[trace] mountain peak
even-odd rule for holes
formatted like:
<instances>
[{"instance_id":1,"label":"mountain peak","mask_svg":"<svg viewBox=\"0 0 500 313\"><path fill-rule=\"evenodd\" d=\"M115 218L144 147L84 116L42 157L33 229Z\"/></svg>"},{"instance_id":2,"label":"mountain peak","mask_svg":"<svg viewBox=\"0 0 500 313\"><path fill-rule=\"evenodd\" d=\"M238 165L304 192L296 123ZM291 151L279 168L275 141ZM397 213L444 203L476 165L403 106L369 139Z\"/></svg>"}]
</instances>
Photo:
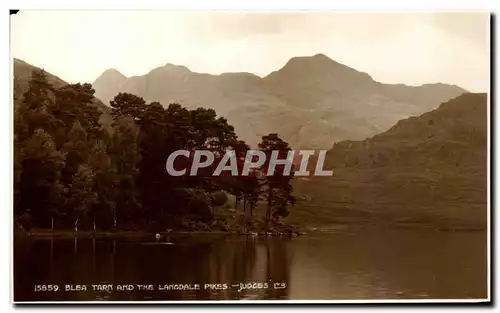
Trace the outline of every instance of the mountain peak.
<instances>
[{"instance_id":1,"label":"mountain peak","mask_svg":"<svg viewBox=\"0 0 500 313\"><path fill-rule=\"evenodd\" d=\"M116 69L112 68L106 70L94 81L93 85L98 84L101 82L118 81L122 82L126 80L128 78Z\"/></svg>"},{"instance_id":2,"label":"mountain peak","mask_svg":"<svg viewBox=\"0 0 500 313\"><path fill-rule=\"evenodd\" d=\"M164 67L166 69L181 72L192 72L186 66L180 65L176 65L171 63L167 63Z\"/></svg>"},{"instance_id":3,"label":"mountain peak","mask_svg":"<svg viewBox=\"0 0 500 313\"><path fill-rule=\"evenodd\" d=\"M291 58L281 70L291 69L292 71L299 70L310 70L323 73L327 72L340 74L344 74L359 75L372 80L372 78L366 73L360 72L355 69L334 60L322 53L318 53L312 56L305 56L295 57Z\"/></svg>"},{"instance_id":4,"label":"mountain peak","mask_svg":"<svg viewBox=\"0 0 500 313\"><path fill-rule=\"evenodd\" d=\"M320 53L319 53L312 56L303 56L293 57L289 60L285 66L288 65L301 63L318 64L324 63L323 64L329 63L334 64L338 64L340 63L336 62L324 54Z\"/></svg>"},{"instance_id":5,"label":"mountain peak","mask_svg":"<svg viewBox=\"0 0 500 313\"><path fill-rule=\"evenodd\" d=\"M457 91L459 91L463 93L469 92L469 91L456 85L452 84L448 84L437 82L439 83L428 83L420 85L419 87L423 88L432 89L442 89L444 88L449 89L453 89Z\"/></svg>"},{"instance_id":6,"label":"mountain peak","mask_svg":"<svg viewBox=\"0 0 500 313\"><path fill-rule=\"evenodd\" d=\"M319 54L315 54L315 55L311 57L314 59L327 59L333 61L333 60L329 58L329 57L322 53L317 53Z\"/></svg>"},{"instance_id":7,"label":"mountain peak","mask_svg":"<svg viewBox=\"0 0 500 313\"><path fill-rule=\"evenodd\" d=\"M336 85L342 85L346 87L364 85L373 83L373 80L369 74L358 71L357 70L334 60L322 53L318 53L312 56L301 56L292 58L279 70L272 73L267 76L268 80L281 75L288 76L294 76L301 77L298 79L304 79L314 77L318 78L321 77L326 88L331 88L332 82Z\"/></svg>"},{"instance_id":8,"label":"mountain peak","mask_svg":"<svg viewBox=\"0 0 500 313\"><path fill-rule=\"evenodd\" d=\"M181 65L177 65L170 63L168 63L163 66L158 67L153 69L146 74L147 75L161 75L159 76L167 75L182 76L187 74L192 73L186 66Z\"/></svg>"},{"instance_id":9,"label":"mountain peak","mask_svg":"<svg viewBox=\"0 0 500 313\"><path fill-rule=\"evenodd\" d=\"M112 68L105 70L102 75L106 75L123 76L125 78L127 77L121 73L121 72L116 69Z\"/></svg>"},{"instance_id":10,"label":"mountain peak","mask_svg":"<svg viewBox=\"0 0 500 313\"><path fill-rule=\"evenodd\" d=\"M95 96L102 101L106 103L110 100L117 94L119 89L128 79L128 78L116 69L111 68L104 71L92 84L96 91Z\"/></svg>"}]
</instances>

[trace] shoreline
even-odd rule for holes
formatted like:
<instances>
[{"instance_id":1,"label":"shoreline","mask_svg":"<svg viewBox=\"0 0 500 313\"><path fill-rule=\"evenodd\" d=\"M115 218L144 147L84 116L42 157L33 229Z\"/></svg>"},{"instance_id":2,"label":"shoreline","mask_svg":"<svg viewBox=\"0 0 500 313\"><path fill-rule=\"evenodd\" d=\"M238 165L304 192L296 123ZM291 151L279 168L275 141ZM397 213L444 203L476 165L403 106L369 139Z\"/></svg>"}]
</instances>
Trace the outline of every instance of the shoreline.
<instances>
[{"instance_id":1,"label":"shoreline","mask_svg":"<svg viewBox=\"0 0 500 313\"><path fill-rule=\"evenodd\" d=\"M155 239L156 234L161 235L160 241L166 238L192 236L234 236L245 237L249 236L260 237L294 237L307 234L304 231L295 231L289 234L280 232L280 233L275 232L261 233L260 234L248 232L234 231L227 231L213 230L209 231L205 230L185 231L157 232L159 233L138 230L136 231L99 231L85 230L76 232L71 230L34 229L30 231L20 230L14 232L14 237L31 238L58 238L62 239L73 238L97 238L120 239L135 239L146 238Z\"/></svg>"},{"instance_id":2,"label":"shoreline","mask_svg":"<svg viewBox=\"0 0 500 313\"><path fill-rule=\"evenodd\" d=\"M114 239L131 238L144 238L149 237L154 238L156 234L153 232L141 231L89 231L85 230L76 232L72 230L58 230L36 229L38 230L16 232L18 236L37 238L110 238ZM209 231L174 231L167 235L164 231L159 233L162 237L168 236L191 235L237 235L237 232Z\"/></svg>"},{"instance_id":3,"label":"shoreline","mask_svg":"<svg viewBox=\"0 0 500 313\"><path fill-rule=\"evenodd\" d=\"M250 237L279 237L284 238L295 237L310 234L325 234L357 229L357 230L369 228L383 230L423 230L445 232L483 232L487 230L483 227L468 225L455 226L421 225L410 223L396 223L387 228L386 227L390 225L373 225L371 226L359 224L346 224L342 223L309 228L292 232L292 234L271 232L265 233L248 233L237 231L203 230L187 231L158 232L162 240L169 237L198 236L227 236ZM148 238L155 239L156 233L141 230L127 231L100 231L84 230L76 232L72 230L33 229L29 232L25 230L14 230L14 238L57 238L61 239L76 238L96 238L119 239L133 239Z\"/></svg>"}]
</instances>

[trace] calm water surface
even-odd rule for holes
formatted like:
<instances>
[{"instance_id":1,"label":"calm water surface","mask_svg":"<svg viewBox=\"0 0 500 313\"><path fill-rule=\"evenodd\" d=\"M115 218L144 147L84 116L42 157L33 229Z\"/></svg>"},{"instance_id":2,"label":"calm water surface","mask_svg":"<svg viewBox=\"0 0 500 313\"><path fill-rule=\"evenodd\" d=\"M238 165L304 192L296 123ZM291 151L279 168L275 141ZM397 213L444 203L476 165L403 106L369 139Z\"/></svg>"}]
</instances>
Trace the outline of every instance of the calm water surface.
<instances>
[{"instance_id":1,"label":"calm water surface","mask_svg":"<svg viewBox=\"0 0 500 313\"><path fill-rule=\"evenodd\" d=\"M322 234L311 234L294 239L266 238L247 239L238 237L216 238L174 239L172 244L158 244L153 241L86 239L38 239L16 243L14 254L14 296L16 301L90 301L94 300L125 301L157 300L268 299L312 300L337 299L433 299L487 298L486 232L444 232L416 230L360 231ZM57 292L35 291L36 285L55 284L60 288ZM167 285L187 284L195 290L166 290ZM93 285L113 285L113 291L94 290ZM240 289L239 283L254 283L256 289ZM133 285L133 290L117 290L118 285ZM140 290L138 285L149 285L150 290ZM76 290L82 285L86 285L86 290ZM65 291L71 284L74 291Z\"/></svg>"}]
</instances>

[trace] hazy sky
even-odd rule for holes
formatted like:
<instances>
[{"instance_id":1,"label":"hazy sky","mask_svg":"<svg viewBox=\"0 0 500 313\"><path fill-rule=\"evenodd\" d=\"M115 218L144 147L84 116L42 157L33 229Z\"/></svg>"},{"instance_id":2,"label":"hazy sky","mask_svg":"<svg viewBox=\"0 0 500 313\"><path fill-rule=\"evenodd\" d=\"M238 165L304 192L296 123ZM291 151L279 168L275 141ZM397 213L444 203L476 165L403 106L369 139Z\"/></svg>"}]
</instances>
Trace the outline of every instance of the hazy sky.
<instances>
[{"instance_id":1,"label":"hazy sky","mask_svg":"<svg viewBox=\"0 0 500 313\"><path fill-rule=\"evenodd\" d=\"M413 85L436 82L455 84L472 91L487 91L489 84L489 13L345 13L335 12L313 13L257 13L154 11L22 11L11 17L11 47L13 56L43 68L69 82L92 82L106 69L115 68L127 76L142 75L154 68L170 63L187 66L191 71L218 74L224 72L250 72L263 76L282 67L291 57L312 55L322 53L339 62L369 74L376 80L386 83L402 83Z\"/></svg>"}]
</instances>

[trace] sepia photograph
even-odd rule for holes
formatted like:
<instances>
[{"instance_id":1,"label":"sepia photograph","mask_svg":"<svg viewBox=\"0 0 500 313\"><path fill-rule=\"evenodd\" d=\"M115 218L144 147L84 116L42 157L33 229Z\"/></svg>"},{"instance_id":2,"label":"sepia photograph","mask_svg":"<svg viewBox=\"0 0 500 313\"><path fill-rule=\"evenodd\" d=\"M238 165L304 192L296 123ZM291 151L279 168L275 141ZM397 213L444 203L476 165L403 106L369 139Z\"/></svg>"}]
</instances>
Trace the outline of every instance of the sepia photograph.
<instances>
[{"instance_id":1,"label":"sepia photograph","mask_svg":"<svg viewBox=\"0 0 500 313\"><path fill-rule=\"evenodd\" d=\"M11 156L11 258L13 303L260 303L264 302L385 303L490 302L490 156L491 12L481 11L266 11L166 10L21 10L10 10Z\"/></svg>"}]
</instances>

